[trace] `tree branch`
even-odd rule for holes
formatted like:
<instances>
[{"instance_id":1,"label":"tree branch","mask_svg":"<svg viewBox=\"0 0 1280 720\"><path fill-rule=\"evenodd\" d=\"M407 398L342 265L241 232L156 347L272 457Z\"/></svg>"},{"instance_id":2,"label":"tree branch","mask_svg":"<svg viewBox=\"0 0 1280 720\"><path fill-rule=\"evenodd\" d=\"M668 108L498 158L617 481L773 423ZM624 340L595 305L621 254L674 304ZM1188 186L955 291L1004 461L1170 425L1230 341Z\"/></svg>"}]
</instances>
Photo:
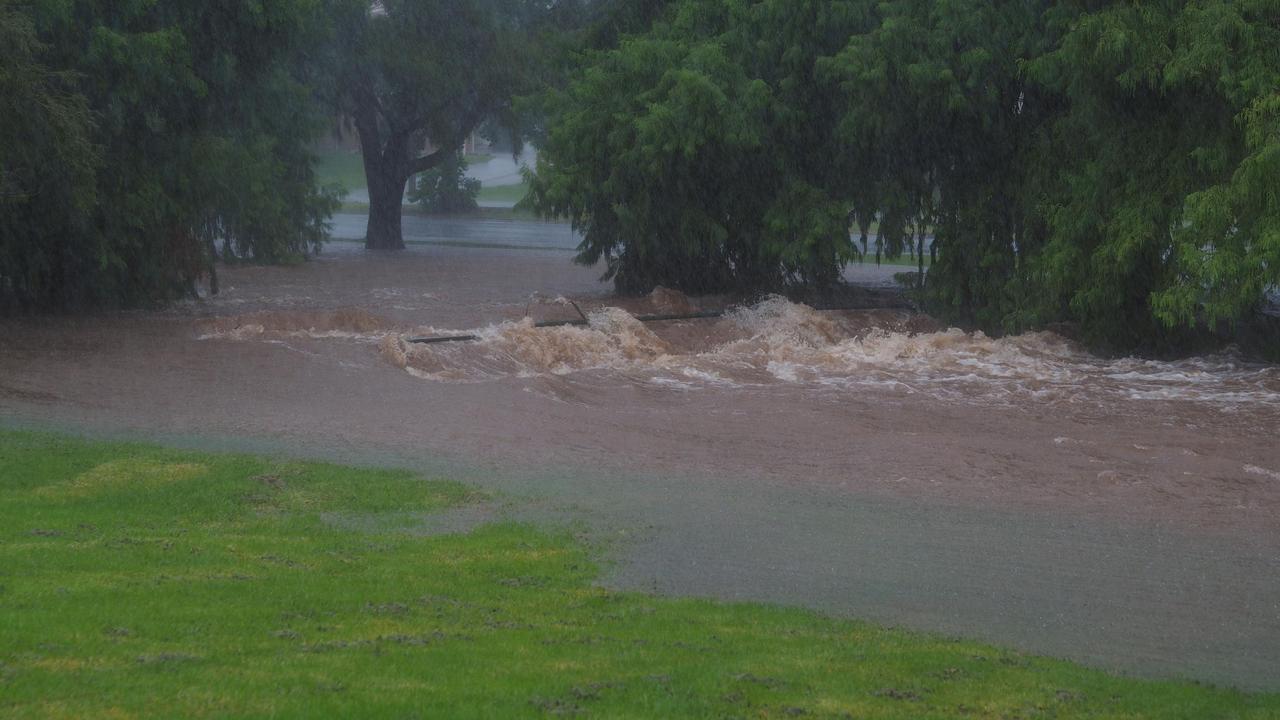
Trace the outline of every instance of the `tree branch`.
<instances>
[{"instance_id":1,"label":"tree branch","mask_svg":"<svg viewBox=\"0 0 1280 720\"><path fill-rule=\"evenodd\" d=\"M434 168L446 159L450 154L454 153L467 136L478 126L485 114L477 107L465 115L458 128L458 133L445 142L440 144L437 150L428 155L415 158L410 165L410 174L417 174Z\"/></svg>"},{"instance_id":2,"label":"tree branch","mask_svg":"<svg viewBox=\"0 0 1280 720\"><path fill-rule=\"evenodd\" d=\"M415 158L410 165L410 171L411 175L421 173L431 169L439 165L450 155L457 150L455 145L441 147L428 155Z\"/></svg>"}]
</instances>

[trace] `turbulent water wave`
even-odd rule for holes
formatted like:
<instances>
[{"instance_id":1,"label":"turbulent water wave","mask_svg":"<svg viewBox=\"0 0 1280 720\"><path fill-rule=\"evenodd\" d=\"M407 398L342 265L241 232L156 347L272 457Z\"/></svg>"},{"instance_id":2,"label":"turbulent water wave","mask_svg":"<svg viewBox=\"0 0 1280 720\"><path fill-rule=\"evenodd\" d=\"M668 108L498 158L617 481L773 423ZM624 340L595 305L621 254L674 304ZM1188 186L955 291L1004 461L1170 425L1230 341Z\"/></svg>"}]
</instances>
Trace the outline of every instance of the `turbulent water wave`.
<instances>
[{"instance_id":1,"label":"turbulent water wave","mask_svg":"<svg viewBox=\"0 0 1280 720\"><path fill-rule=\"evenodd\" d=\"M1134 359L1105 360L1090 354L1057 334L1041 332L996 339L952 329L940 332L917 335L873 331L867 337L844 341L824 350L806 370L813 372L815 381L835 385L859 385L868 379L902 384L910 388L952 398L1020 399L1029 398L1058 403L1076 403L1104 399L1200 401L1230 408L1240 404L1263 404L1280 406L1280 374L1275 367L1245 366L1229 354L1174 362Z\"/></svg>"},{"instance_id":2,"label":"turbulent water wave","mask_svg":"<svg viewBox=\"0 0 1280 720\"><path fill-rule=\"evenodd\" d=\"M415 345L400 337L382 341L382 352L391 362L417 376L434 380L472 382L509 376L566 375L591 370L631 370L657 366L672 355L672 348L632 315L618 308L605 308L588 315L589 325L538 328L531 318L493 325L469 332L480 338L476 342L433 345Z\"/></svg>"},{"instance_id":3,"label":"turbulent water wave","mask_svg":"<svg viewBox=\"0 0 1280 720\"><path fill-rule=\"evenodd\" d=\"M677 390L795 385L832 389L871 389L965 401L1070 404L1104 401L1191 401L1211 404L1226 410L1257 405L1280 407L1280 368L1247 364L1231 353L1174 361L1099 358L1059 335L1044 331L1000 338L940 327L922 316L892 311L821 312L776 296L755 304L735 308L719 319L644 323L620 308L608 307L588 313L588 325L538 328L530 318L464 331L479 338L473 342L422 345L406 342L405 334L438 334L434 327L411 330L359 309L309 313L265 313L211 321L202 336L209 339L340 338L378 343L384 359L418 377L436 382L473 383L512 378L561 378L583 383L610 381Z\"/></svg>"}]
</instances>

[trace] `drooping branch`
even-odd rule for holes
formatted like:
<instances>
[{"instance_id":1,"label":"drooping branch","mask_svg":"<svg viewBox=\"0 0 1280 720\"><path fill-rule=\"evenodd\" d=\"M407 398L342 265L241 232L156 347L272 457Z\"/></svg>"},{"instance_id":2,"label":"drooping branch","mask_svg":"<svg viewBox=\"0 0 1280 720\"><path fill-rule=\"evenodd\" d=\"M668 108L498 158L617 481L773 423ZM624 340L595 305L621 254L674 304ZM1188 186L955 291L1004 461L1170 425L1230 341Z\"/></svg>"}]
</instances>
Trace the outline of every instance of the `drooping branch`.
<instances>
[{"instance_id":1,"label":"drooping branch","mask_svg":"<svg viewBox=\"0 0 1280 720\"><path fill-rule=\"evenodd\" d=\"M443 146L431 153L427 155L415 158L410 165L410 175L425 172L439 165L454 152L455 148L452 144L447 146Z\"/></svg>"},{"instance_id":2,"label":"drooping branch","mask_svg":"<svg viewBox=\"0 0 1280 720\"><path fill-rule=\"evenodd\" d=\"M410 165L411 174L416 174L432 169L448 158L474 129L479 125L486 111L478 104L463 115L462 119L457 128L457 132L439 145L435 151L427 155L415 158Z\"/></svg>"}]
</instances>

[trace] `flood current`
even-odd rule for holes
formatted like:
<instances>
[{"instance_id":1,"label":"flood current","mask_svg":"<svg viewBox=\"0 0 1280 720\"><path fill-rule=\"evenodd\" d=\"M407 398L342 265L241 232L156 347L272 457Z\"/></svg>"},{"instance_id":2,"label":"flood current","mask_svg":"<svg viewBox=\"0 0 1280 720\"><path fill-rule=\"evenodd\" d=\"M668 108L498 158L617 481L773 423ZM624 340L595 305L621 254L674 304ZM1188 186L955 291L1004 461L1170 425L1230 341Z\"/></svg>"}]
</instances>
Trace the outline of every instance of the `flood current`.
<instances>
[{"instance_id":1,"label":"flood current","mask_svg":"<svg viewBox=\"0 0 1280 720\"><path fill-rule=\"evenodd\" d=\"M227 267L220 296L156 311L0 323L0 424L410 466L431 474L448 472L507 496L530 498L604 530L613 554L604 581L624 588L793 603L885 622L988 639L1124 670L1271 687L1280 658L1280 368L1248 362L1233 351L1178 360L1100 357L1049 331L993 339L898 309L821 310L781 298L690 298L664 290L642 298L614 298L595 269L571 265L561 226L498 226L504 242L421 244L400 255L374 254L342 242L300 267ZM851 280L886 287L897 268L851 268ZM638 315L723 311L718 317L640 323ZM413 338L470 335L469 341L420 345ZM540 329L535 322L558 320L584 323Z\"/></svg>"}]
</instances>

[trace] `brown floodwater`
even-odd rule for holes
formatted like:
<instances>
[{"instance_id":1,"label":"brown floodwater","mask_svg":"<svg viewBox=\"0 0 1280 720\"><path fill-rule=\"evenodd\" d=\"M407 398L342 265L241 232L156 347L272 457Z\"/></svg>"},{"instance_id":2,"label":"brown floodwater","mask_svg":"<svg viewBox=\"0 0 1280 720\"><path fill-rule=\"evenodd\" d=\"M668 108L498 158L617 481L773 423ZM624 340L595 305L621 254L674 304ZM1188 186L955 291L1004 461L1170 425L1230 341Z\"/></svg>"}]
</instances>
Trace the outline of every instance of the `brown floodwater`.
<instances>
[{"instance_id":1,"label":"brown floodwater","mask_svg":"<svg viewBox=\"0 0 1280 720\"><path fill-rule=\"evenodd\" d=\"M820 311L773 296L742 304L663 291L646 298L614 299L594 269L572 266L563 251L424 246L393 256L335 243L320 259L295 267L227 267L220 296L160 311L0 323L0 419L6 424L420 467L561 508L619 539L606 581L621 587L801 604L886 622L983 638L1125 670L1275 688L1280 647L1280 370L1229 353L1172 361L1097 357L1052 332L995 339L942 326L926 317L889 309ZM640 323L636 314L726 309L720 318ZM893 269L854 268L854 280L883 285ZM474 342L421 345L410 337L475 334ZM580 318L586 325L537 329L534 321Z\"/></svg>"}]
</instances>

